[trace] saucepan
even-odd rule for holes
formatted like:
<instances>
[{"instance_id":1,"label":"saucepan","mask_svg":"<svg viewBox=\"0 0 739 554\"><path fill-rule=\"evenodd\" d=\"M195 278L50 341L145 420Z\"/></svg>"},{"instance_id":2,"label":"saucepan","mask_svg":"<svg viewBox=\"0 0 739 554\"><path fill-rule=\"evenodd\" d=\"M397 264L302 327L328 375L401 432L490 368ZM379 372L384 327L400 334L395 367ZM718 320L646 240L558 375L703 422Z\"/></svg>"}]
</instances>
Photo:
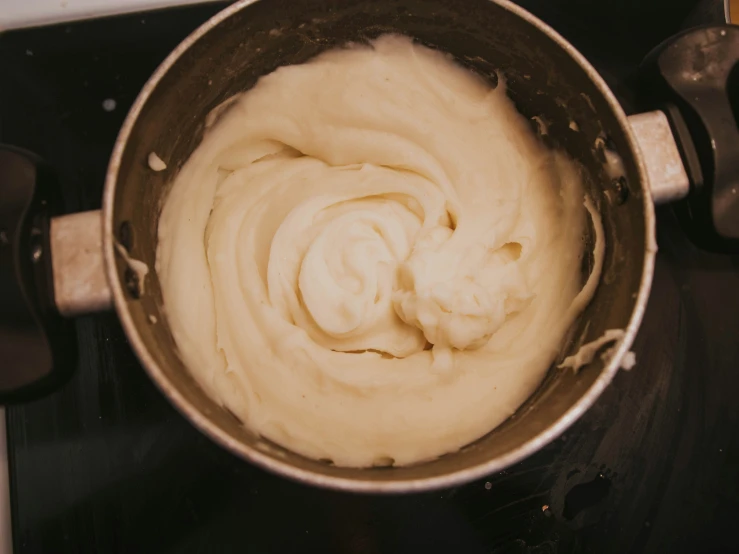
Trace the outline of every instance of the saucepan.
<instances>
[{"instance_id":1,"label":"saucepan","mask_svg":"<svg viewBox=\"0 0 739 554\"><path fill-rule=\"evenodd\" d=\"M578 51L544 23L506 0L304 0L243 0L214 16L177 47L148 80L125 120L110 158L101 211L63 215L51 170L31 154L6 147L0 153L0 267L3 333L0 402L21 402L59 386L67 376L74 339L69 317L114 307L132 347L152 380L175 407L208 437L236 455L266 469L309 484L353 491L404 492L452 486L498 471L532 454L560 434L594 403L627 359L648 299L656 254L654 203L679 200L695 241L706 247L733 251L739 243L739 133L737 129L739 27L728 25L692 29L659 47L644 64L645 104L652 110L628 118L602 79ZM347 469L299 456L254 434L200 389L181 362L170 330L155 267L158 217L170 182L202 138L207 113L233 95L250 88L260 77L283 65L305 62L322 51L351 42L370 40L385 33L400 33L446 53L493 84L504 77L509 96L547 144L564 150L581 166L587 188L601 214L607 242L602 277L593 300L569 332L548 375L532 397L505 423L472 444L435 460L406 467ZM578 372L556 368L563 358L611 330L622 330L606 356L597 355ZM153 151L168 164L164 171L152 171L147 160ZM594 260L586 255L581 266L584 278L589 274Z\"/></svg>"}]
</instances>

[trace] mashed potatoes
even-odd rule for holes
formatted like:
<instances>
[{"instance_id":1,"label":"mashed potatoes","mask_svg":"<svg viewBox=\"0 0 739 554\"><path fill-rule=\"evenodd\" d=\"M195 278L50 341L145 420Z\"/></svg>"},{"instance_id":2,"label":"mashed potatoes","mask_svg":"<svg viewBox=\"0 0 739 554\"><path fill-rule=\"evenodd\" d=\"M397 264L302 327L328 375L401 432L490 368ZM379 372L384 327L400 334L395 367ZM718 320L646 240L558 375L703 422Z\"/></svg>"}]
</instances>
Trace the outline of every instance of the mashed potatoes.
<instances>
[{"instance_id":1,"label":"mashed potatoes","mask_svg":"<svg viewBox=\"0 0 739 554\"><path fill-rule=\"evenodd\" d=\"M480 437L508 418L539 384L553 360L568 327L593 294L599 275L603 245L596 254L596 269L583 289L580 275L587 202L574 164L541 144L506 95L503 84L494 89L444 55L397 36L383 36L371 44L327 52L305 64L280 68L222 110L174 181L160 218L157 263L168 321L184 362L204 389L259 434L307 457L329 459L339 466L368 466L379 463L409 464L453 451Z\"/></svg>"}]
</instances>

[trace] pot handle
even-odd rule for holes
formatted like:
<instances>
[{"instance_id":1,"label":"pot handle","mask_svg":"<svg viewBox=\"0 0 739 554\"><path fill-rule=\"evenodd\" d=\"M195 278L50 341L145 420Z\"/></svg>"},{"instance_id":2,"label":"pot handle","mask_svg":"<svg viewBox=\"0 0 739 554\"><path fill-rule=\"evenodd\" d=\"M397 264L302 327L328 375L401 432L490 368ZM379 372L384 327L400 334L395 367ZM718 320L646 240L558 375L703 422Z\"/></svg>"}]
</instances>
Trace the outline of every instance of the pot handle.
<instances>
[{"instance_id":1,"label":"pot handle","mask_svg":"<svg viewBox=\"0 0 739 554\"><path fill-rule=\"evenodd\" d=\"M652 199L655 204L661 204L679 200L687 196L690 190L690 180L684 167L681 155L668 119L664 112L660 110L628 116L630 126L643 157L648 175Z\"/></svg>"},{"instance_id":2,"label":"pot handle","mask_svg":"<svg viewBox=\"0 0 739 554\"><path fill-rule=\"evenodd\" d=\"M0 405L29 400L50 392L65 382L74 371L77 355L76 335L73 321L62 317L110 307L110 293L102 270L101 223L99 212L89 212L68 216L58 216L62 211L61 195L53 172L35 154L0 144Z\"/></svg>"},{"instance_id":3,"label":"pot handle","mask_svg":"<svg viewBox=\"0 0 739 554\"><path fill-rule=\"evenodd\" d=\"M677 206L688 233L696 244L706 249L739 252L739 71L739 26L718 25L689 29L667 40L652 51L642 64L643 99L650 109L660 108L666 115L689 180L689 193L686 199Z\"/></svg>"}]
</instances>

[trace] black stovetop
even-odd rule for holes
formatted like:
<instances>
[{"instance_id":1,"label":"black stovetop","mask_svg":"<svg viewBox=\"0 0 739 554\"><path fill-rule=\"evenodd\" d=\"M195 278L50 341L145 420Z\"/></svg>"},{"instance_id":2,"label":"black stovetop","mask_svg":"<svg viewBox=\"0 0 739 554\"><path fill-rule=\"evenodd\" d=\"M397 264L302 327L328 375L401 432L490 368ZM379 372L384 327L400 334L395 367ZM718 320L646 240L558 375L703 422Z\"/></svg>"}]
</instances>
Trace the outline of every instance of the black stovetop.
<instances>
[{"instance_id":1,"label":"black stovetop","mask_svg":"<svg viewBox=\"0 0 739 554\"><path fill-rule=\"evenodd\" d=\"M560 438L520 464L469 485L432 493L391 497L353 495L313 489L265 473L223 452L192 428L161 396L138 364L113 313L77 320L80 357L75 376L62 390L42 400L7 410L14 542L16 554L217 552L424 553L734 552L739 514L739 403L733 400L739 386L739 258L703 253L687 242L668 208L658 210L659 253L652 296L635 347L637 366L630 372L621 372L594 407ZM0 34L0 140L38 152L57 169L70 211L99 208L108 157L118 130L140 87L169 51L194 28L223 6L217 4ZM649 49L679 27L693 0L624 0L618 3L587 0L530 0L521 2L564 34L592 60L628 109L634 67ZM105 100L116 102L112 112L102 108Z\"/></svg>"}]
</instances>

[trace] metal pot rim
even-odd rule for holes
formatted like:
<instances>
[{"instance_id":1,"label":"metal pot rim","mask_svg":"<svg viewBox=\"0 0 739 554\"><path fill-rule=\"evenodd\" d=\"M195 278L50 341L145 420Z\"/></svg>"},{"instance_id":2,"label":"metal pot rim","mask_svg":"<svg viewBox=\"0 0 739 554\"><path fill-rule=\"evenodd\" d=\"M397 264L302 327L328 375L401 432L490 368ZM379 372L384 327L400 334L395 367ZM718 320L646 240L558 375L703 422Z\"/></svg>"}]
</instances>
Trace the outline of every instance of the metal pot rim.
<instances>
[{"instance_id":1,"label":"metal pot rim","mask_svg":"<svg viewBox=\"0 0 739 554\"><path fill-rule=\"evenodd\" d=\"M322 475L296 467L251 447L231 436L194 407L178 390L164 373L144 344L128 308L126 295L116 267L114 241L113 216L116 186L123 153L130 134L149 96L180 56L202 37L229 17L259 0L241 0L219 12L194 31L170 53L145 84L127 115L115 143L106 176L102 207L103 254L106 275L111 288L115 308L133 349L152 380L168 399L193 425L219 445L242 458L266 470L312 485L353 492L394 493L422 491L455 486L498 472L529 456L560 435L594 403L618 371L623 357L630 348L643 317L651 287L656 253L654 209L645 165L625 114L610 89L584 56L548 25L509 0L490 0L538 29L561 47L587 73L610 107L623 131L635 160L642 189L643 212L645 223L645 252L642 275L634 309L618 349L586 393L546 430L512 451L475 466L444 475L400 481L379 481Z\"/></svg>"}]
</instances>

